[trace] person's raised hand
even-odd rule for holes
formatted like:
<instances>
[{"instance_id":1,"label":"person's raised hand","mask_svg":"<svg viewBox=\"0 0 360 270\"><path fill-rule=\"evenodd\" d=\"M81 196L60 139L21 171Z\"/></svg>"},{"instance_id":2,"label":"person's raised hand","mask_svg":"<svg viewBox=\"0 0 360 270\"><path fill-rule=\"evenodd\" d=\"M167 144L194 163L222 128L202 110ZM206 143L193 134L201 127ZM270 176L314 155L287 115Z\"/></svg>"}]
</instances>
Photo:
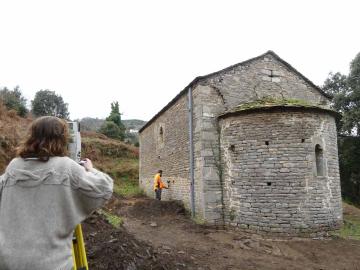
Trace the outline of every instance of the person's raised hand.
<instances>
[{"instance_id":1,"label":"person's raised hand","mask_svg":"<svg viewBox=\"0 0 360 270\"><path fill-rule=\"evenodd\" d=\"M88 172L90 170L93 169L93 165L91 160L87 158L84 159L85 163L84 161L83 165Z\"/></svg>"}]
</instances>

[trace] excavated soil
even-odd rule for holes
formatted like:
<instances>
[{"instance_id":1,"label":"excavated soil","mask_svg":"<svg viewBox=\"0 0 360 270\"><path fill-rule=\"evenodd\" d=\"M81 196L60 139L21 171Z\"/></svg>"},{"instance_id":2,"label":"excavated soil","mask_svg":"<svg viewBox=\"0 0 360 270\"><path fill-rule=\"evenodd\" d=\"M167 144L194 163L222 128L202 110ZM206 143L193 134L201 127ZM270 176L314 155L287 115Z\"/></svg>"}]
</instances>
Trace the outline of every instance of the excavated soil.
<instances>
[{"instance_id":1,"label":"excavated soil","mask_svg":"<svg viewBox=\"0 0 360 270\"><path fill-rule=\"evenodd\" d=\"M107 210L123 218L124 224L118 229L114 228L99 214L92 215L83 225L90 269L124 269L128 270L139 269L193 269L200 270L267 269L271 270L280 269L309 269L360 270L360 241L339 239L338 238L304 239L275 239L228 229L208 227L196 224L189 218L181 204L174 202L157 201L149 198L142 197L125 199L117 197L113 197L107 206ZM359 209L352 209L355 215L360 215Z\"/></svg>"},{"instance_id":2,"label":"excavated soil","mask_svg":"<svg viewBox=\"0 0 360 270\"><path fill-rule=\"evenodd\" d=\"M106 269L110 270L119 269L124 269L128 270L137 269L152 269L156 270L169 269L176 269L180 266L186 265L188 259L168 253L163 250L154 248L149 244L143 241L137 239L123 227L116 229L105 220L103 216L95 213L82 224L83 228L89 265L89 269Z\"/></svg>"}]
</instances>

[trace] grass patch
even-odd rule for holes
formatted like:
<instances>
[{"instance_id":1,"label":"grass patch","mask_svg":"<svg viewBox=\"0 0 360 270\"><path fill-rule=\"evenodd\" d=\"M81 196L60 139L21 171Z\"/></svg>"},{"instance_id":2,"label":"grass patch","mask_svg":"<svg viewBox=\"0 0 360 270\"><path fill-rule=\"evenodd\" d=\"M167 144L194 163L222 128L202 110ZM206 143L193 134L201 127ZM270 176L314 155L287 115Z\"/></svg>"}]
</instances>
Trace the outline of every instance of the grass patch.
<instances>
[{"instance_id":1,"label":"grass patch","mask_svg":"<svg viewBox=\"0 0 360 270\"><path fill-rule=\"evenodd\" d=\"M100 160L96 160L94 163L95 166L102 171L105 172L115 179L122 180L133 179L137 179L139 170L138 159L119 159L106 157L104 157Z\"/></svg>"},{"instance_id":2,"label":"grass patch","mask_svg":"<svg viewBox=\"0 0 360 270\"><path fill-rule=\"evenodd\" d=\"M120 228L120 227L123 223L123 222L122 218L116 215L114 215L102 209L98 211L100 214L104 215L106 219L112 226L116 228Z\"/></svg>"},{"instance_id":3,"label":"grass patch","mask_svg":"<svg viewBox=\"0 0 360 270\"><path fill-rule=\"evenodd\" d=\"M132 180L124 178L119 181L116 181L114 187L114 192L119 195L125 197L129 197L140 196L144 194L143 190L141 190L138 184L138 181L136 180Z\"/></svg>"},{"instance_id":4,"label":"grass patch","mask_svg":"<svg viewBox=\"0 0 360 270\"><path fill-rule=\"evenodd\" d=\"M195 224L200 225L205 225L205 220L197 216L196 216L192 218L191 218Z\"/></svg>"},{"instance_id":5,"label":"grass patch","mask_svg":"<svg viewBox=\"0 0 360 270\"><path fill-rule=\"evenodd\" d=\"M344 216L344 223L340 230L337 231L333 233L336 236L340 237L340 238L356 240L360 240L360 219L359 217L349 216Z\"/></svg>"},{"instance_id":6,"label":"grass patch","mask_svg":"<svg viewBox=\"0 0 360 270\"><path fill-rule=\"evenodd\" d=\"M95 167L96 168L110 175L114 180L114 192L120 196L127 197L142 195L143 191L139 187L138 181L139 169L139 158L138 148L131 146L119 141L107 138L107 137L101 134L88 132L83 132L83 142L82 144L83 156L91 159Z\"/></svg>"},{"instance_id":7,"label":"grass patch","mask_svg":"<svg viewBox=\"0 0 360 270\"><path fill-rule=\"evenodd\" d=\"M101 161L95 161L94 163L97 168L102 171L110 175L114 180L114 192L119 195L124 197L128 197L139 196L144 194L142 190L140 189L138 181L138 159L136 158L131 159L131 158L124 159L108 158L103 157Z\"/></svg>"}]
</instances>

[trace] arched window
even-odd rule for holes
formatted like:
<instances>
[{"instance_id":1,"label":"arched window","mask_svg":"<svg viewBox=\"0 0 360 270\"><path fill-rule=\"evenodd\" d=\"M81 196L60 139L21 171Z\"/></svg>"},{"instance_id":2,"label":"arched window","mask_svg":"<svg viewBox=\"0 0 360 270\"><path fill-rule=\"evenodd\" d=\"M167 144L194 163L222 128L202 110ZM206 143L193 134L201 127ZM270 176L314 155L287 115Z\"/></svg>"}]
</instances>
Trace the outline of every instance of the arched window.
<instances>
[{"instance_id":1,"label":"arched window","mask_svg":"<svg viewBox=\"0 0 360 270\"><path fill-rule=\"evenodd\" d=\"M319 144L316 144L315 149L316 168L317 176L324 176L324 165L323 150Z\"/></svg>"}]
</instances>

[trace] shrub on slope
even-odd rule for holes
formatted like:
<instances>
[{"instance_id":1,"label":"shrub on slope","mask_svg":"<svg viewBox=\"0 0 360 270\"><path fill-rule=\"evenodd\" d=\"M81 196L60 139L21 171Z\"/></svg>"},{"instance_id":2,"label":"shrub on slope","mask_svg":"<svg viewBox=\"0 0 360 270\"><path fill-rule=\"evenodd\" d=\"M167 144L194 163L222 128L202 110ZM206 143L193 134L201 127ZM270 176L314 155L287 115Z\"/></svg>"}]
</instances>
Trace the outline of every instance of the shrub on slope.
<instances>
[{"instance_id":1,"label":"shrub on slope","mask_svg":"<svg viewBox=\"0 0 360 270\"><path fill-rule=\"evenodd\" d=\"M16 111L12 110L7 110L5 106L0 102L0 173L2 173L8 163L15 155L15 149L16 147L24 136L29 125L31 121L31 119L19 117Z\"/></svg>"}]
</instances>

